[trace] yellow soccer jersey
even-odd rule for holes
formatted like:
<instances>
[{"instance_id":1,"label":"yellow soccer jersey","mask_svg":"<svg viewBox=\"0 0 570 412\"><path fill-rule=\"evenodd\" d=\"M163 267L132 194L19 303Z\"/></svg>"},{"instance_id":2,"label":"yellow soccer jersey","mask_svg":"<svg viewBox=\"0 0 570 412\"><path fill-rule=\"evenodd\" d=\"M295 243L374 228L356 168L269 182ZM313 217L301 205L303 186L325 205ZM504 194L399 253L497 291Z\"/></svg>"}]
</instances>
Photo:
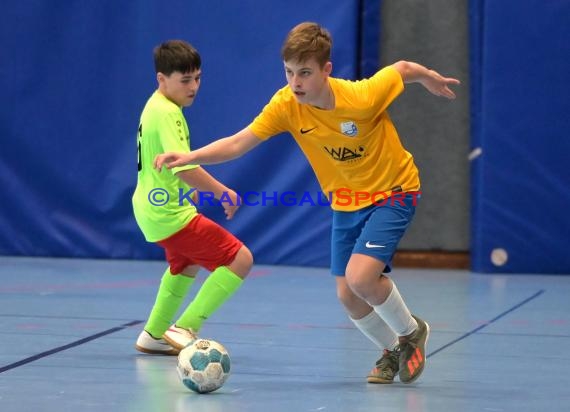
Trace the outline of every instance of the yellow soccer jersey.
<instances>
[{"instance_id":1,"label":"yellow soccer jersey","mask_svg":"<svg viewBox=\"0 0 570 412\"><path fill-rule=\"evenodd\" d=\"M192 189L175 175L179 171L191 169L198 166L190 165L169 169L164 168L160 173L152 167L155 156L168 151L189 152L189 130L181 108L157 91L148 100L141 115L137 139L138 147L138 172L137 185L132 198L133 209L136 220L147 241L154 242L162 240L184 228L198 212L194 206L180 197L180 189L185 194Z\"/></svg>"},{"instance_id":2,"label":"yellow soccer jersey","mask_svg":"<svg viewBox=\"0 0 570 412\"><path fill-rule=\"evenodd\" d=\"M263 141L282 132L291 133L309 161L324 193L332 196L331 206L334 210L347 211L357 210L381 201L394 192L414 192L420 189L419 175L411 154L404 149L394 126L386 110L389 105L405 88L400 75L393 67L389 66L377 72L372 78L359 81L350 81L330 77L329 81L335 98L335 109L323 110L310 105L298 103L289 86L280 89L249 126L250 130Z\"/></svg>"}]
</instances>

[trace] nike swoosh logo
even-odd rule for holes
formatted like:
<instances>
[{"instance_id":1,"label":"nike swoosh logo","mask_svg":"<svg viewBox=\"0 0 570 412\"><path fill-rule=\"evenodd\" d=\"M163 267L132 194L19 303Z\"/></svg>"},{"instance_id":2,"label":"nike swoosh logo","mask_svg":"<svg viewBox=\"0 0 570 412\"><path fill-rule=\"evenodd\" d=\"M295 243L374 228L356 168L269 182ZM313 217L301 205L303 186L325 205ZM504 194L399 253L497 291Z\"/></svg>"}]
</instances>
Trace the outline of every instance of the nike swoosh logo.
<instances>
[{"instance_id":1,"label":"nike swoosh logo","mask_svg":"<svg viewBox=\"0 0 570 412\"><path fill-rule=\"evenodd\" d=\"M378 245L370 243L370 241L367 241L366 245L365 243L366 248L384 248L387 246L383 245Z\"/></svg>"},{"instance_id":2,"label":"nike swoosh logo","mask_svg":"<svg viewBox=\"0 0 570 412\"><path fill-rule=\"evenodd\" d=\"M305 134L315 129L316 129L316 127L312 127L314 128L306 129L301 128L300 131L301 134Z\"/></svg>"}]
</instances>

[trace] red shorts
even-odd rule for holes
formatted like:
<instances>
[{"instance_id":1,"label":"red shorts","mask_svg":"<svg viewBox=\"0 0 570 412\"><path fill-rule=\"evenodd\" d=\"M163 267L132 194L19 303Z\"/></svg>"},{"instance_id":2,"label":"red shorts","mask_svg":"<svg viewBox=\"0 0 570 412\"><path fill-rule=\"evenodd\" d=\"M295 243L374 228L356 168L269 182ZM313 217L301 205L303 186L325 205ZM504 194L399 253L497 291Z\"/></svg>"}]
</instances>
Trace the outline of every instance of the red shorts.
<instances>
[{"instance_id":1,"label":"red shorts","mask_svg":"<svg viewBox=\"0 0 570 412\"><path fill-rule=\"evenodd\" d=\"M200 214L194 217L186 227L167 238L156 243L165 248L166 259L170 266L170 272L173 274L180 274L188 265L198 265L212 271L221 266L226 266L232 263L237 253L244 244L228 231L213 221Z\"/></svg>"}]
</instances>

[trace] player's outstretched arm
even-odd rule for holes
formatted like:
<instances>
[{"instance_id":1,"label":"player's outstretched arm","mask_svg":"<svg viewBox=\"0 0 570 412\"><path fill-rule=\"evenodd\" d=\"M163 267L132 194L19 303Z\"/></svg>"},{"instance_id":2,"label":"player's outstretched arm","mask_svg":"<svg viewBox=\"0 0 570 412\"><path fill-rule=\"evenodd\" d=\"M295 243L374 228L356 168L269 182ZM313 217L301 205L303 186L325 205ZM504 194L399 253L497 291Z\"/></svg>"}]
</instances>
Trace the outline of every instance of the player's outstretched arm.
<instances>
[{"instance_id":1,"label":"player's outstretched arm","mask_svg":"<svg viewBox=\"0 0 570 412\"><path fill-rule=\"evenodd\" d=\"M222 163L240 157L263 141L258 138L246 127L239 132L231 136L217 140L199 149L194 150L189 153L168 152L156 156L154 160L154 168L160 171L163 165L169 169L179 166L190 164L202 165Z\"/></svg>"},{"instance_id":2,"label":"player's outstretched arm","mask_svg":"<svg viewBox=\"0 0 570 412\"><path fill-rule=\"evenodd\" d=\"M429 69L417 63L405 61L399 61L391 65L401 74L404 83L421 83L428 91L437 96L441 96L450 99L454 99L456 96L449 86L454 85L459 85L460 81L457 79L444 77L437 72Z\"/></svg>"}]
</instances>

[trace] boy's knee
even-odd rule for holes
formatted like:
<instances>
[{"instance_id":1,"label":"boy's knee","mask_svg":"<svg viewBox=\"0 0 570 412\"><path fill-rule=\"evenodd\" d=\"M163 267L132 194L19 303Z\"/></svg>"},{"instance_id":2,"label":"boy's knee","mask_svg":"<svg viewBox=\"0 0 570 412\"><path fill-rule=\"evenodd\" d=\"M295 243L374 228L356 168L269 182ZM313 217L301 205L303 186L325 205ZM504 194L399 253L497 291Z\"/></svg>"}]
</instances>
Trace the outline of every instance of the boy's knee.
<instances>
[{"instance_id":1,"label":"boy's knee","mask_svg":"<svg viewBox=\"0 0 570 412\"><path fill-rule=\"evenodd\" d=\"M345 280L346 281L337 283L337 298L346 306L352 301L356 299L357 299L353 292L348 285L345 278Z\"/></svg>"},{"instance_id":2,"label":"boy's knee","mask_svg":"<svg viewBox=\"0 0 570 412\"><path fill-rule=\"evenodd\" d=\"M248 275L253 265L253 256L250 250L244 245L243 245L238 252L233 262L229 266L232 271L237 275L243 279Z\"/></svg>"},{"instance_id":3,"label":"boy's knee","mask_svg":"<svg viewBox=\"0 0 570 412\"><path fill-rule=\"evenodd\" d=\"M253 255L251 251L244 245L237 254L241 254L241 259L243 260L243 264L247 266L248 267L248 271L252 269L253 263Z\"/></svg>"},{"instance_id":4,"label":"boy's knee","mask_svg":"<svg viewBox=\"0 0 570 412\"><path fill-rule=\"evenodd\" d=\"M361 276L358 272L354 271L347 271L346 275L346 281L347 285L353 293L357 294L357 295L361 296L360 290L366 289L367 284L366 279Z\"/></svg>"},{"instance_id":5,"label":"boy's knee","mask_svg":"<svg viewBox=\"0 0 570 412\"><path fill-rule=\"evenodd\" d=\"M375 274L360 270L352 270L348 269L346 273L346 282L351 291L360 298L365 300L372 294L375 289L376 282L378 281L378 276Z\"/></svg>"}]
</instances>

